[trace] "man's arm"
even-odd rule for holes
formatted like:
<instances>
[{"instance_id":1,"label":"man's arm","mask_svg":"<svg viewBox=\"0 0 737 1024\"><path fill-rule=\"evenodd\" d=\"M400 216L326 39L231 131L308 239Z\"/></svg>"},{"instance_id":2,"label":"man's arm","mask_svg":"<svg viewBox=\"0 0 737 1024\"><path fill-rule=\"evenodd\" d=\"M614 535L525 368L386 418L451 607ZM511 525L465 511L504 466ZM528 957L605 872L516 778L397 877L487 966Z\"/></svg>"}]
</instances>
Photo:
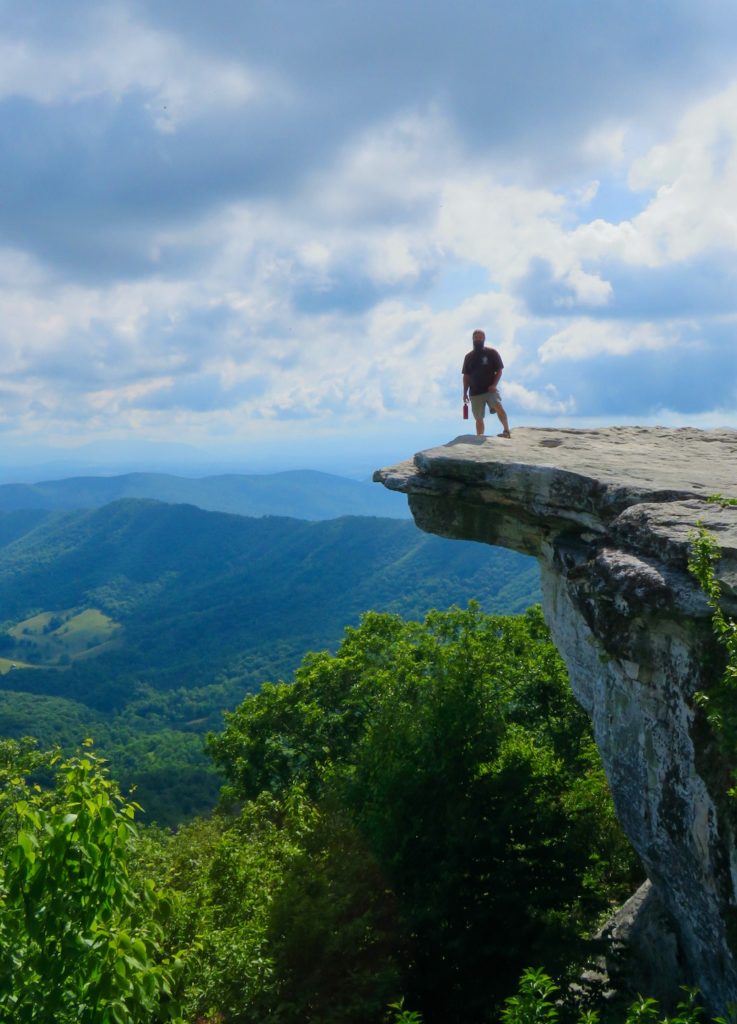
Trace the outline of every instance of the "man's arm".
<instances>
[{"instance_id":1,"label":"man's arm","mask_svg":"<svg viewBox=\"0 0 737 1024\"><path fill-rule=\"evenodd\" d=\"M492 352L492 363L495 371L488 389L490 391L495 391L501 377L504 364L498 352L494 349Z\"/></svg>"},{"instance_id":2,"label":"man's arm","mask_svg":"<svg viewBox=\"0 0 737 1024\"><path fill-rule=\"evenodd\" d=\"M464 403L468 398L468 393L470 385L470 375L464 372L463 377L463 397Z\"/></svg>"}]
</instances>

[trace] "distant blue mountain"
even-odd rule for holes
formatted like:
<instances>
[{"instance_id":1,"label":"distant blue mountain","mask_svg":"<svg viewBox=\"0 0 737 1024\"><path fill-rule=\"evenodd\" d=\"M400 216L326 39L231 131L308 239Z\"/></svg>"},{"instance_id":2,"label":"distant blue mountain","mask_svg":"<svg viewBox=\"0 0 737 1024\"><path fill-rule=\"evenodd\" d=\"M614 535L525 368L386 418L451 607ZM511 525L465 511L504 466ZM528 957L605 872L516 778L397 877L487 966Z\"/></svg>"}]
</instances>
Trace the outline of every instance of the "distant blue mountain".
<instances>
[{"instance_id":1,"label":"distant blue mountain","mask_svg":"<svg viewBox=\"0 0 737 1024\"><path fill-rule=\"evenodd\" d=\"M152 499L172 504L190 504L207 511L226 512L250 517L283 516L316 521L355 515L400 519L410 518L405 497L375 485L313 470L298 470L260 475L219 475L195 479L160 473L133 473L117 476L99 476L79 477L28 484L22 483L0 485L0 511L36 510L76 510L100 507L123 498Z\"/></svg>"}]
</instances>

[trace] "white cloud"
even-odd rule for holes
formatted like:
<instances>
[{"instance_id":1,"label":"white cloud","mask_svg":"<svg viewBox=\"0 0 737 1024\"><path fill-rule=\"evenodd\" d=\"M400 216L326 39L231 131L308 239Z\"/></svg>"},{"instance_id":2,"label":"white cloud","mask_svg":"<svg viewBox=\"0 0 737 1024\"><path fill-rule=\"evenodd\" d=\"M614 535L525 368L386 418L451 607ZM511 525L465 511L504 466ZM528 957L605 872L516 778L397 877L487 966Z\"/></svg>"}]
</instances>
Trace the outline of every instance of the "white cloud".
<instances>
[{"instance_id":1,"label":"white cloud","mask_svg":"<svg viewBox=\"0 0 737 1024\"><path fill-rule=\"evenodd\" d=\"M596 179L583 186L574 190L572 194L574 201L577 206L585 207L595 199L600 189L600 181Z\"/></svg>"},{"instance_id":2,"label":"white cloud","mask_svg":"<svg viewBox=\"0 0 737 1024\"><path fill-rule=\"evenodd\" d=\"M691 106L682 115L671 138L651 147L631 163L628 181L631 189L653 193L644 211L618 225L599 220L580 226L573 237L575 246L582 259L619 259L629 264L657 267L694 258L704 253L737 250L737 82L733 82L718 93Z\"/></svg>"},{"instance_id":3,"label":"white cloud","mask_svg":"<svg viewBox=\"0 0 737 1024\"><path fill-rule=\"evenodd\" d=\"M579 266L574 266L564 275L563 280L569 285L572 291L571 297L563 302L564 306L584 305L588 307L603 307L610 301L613 293L611 284L603 279L597 274L586 272Z\"/></svg>"},{"instance_id":4,"label":"white cloud","mask_svg":"<svg viewBox=\"0 0 737 1024\"><path fill-rule=\"evenodd\" d=\"M528 414L559 415L572 415L575 411L575 400L571 397L561 398L555 387L551 385L539 390L533 390L513 381L502 386L503 396L508 407L513 404L515 409Z\"/></svg>"},{"instance_id":5,"label":"white cloud","mask_svg":"<svg viewBox=\"0 0 737 1024\"><path fill-rule=\"evenodd\" d=\"M197 373L220 380L224 392L259 376L264 390L237 403L243 424L256 417L277 421L295 411L315 424L338 416L347 420L422 419L455 411L460 393L460 365L473 328L482 325L505 359L505 388L515 405L531 414L567 414L575 404L543 386L532 391L518 379L537 358L519 342L529 320L513 292L514 284L537 256L547 259L570 291L571 301L606 308L612 288L599 274L583 269L579 233L566 228L567 199L553 191L503 184L493 166L476 164L472 174L450 127L431 110L426 121L416 114L363 133L339 160L309 179L292 204L240 202L191 224L156 234L154 244L162 249L193 248L208 254L195 277L157 278L107 288L51 287L40 303L17 291L6 297L6 336L22 341L23 361L12 365L40 374L50 351L67 349L66 374L78 366L102 376L113 351L120 359L103 386L92 386L88 398L98 424L135 423L154 429L171 411L136 408L136 402L173 388L176 374ZM465 298L443 312L402 293L382 298L382 289L405 286L442 268L452 258L484 266L495 286ZM540 349L540 362L656 345L654 332L641 329L626 337L598 322L576 323L553 335ZM378 292L366 310L346 308L306 314L289 301L298 281L322 293L346 270L365 278ZM416 212L397 225L394 216L367 222L367 209L395 208L402 200ZM231 423L232 410L191 409L192 423ZM39 382L38 393L46 396L48 416L65 414L51 379ZM192 333L192 321L221 313L228 323ZM103 345L92 340L96 332L108 339ZM430 159L435 147L443 152L439 161Z\"/></svg>"},{"instance_id":6,"label":"white cloud","mask_svg":"<svg viewBox=\"0 0 737 1024\"><path fill-rule=\"evenodd\" d=\"M81 26L79 34L68 48L62 50L51 43L39 44L0 34L0 97L24 96L43 104L71 103L103 95L117 103L132 90L141 90L149 96L146 106L157 128L165 132L174 131L181 122L199 116L211 109L238 108L259 98L267 88L287 94L286 86L272 75L267 80L237 61L210 58L195 51L172 34L152 28L137 20L121 5L101 5L89 25Z\"/></svg>"},{"instance_id":7,"label":"white cloud","mask_svg":"<svg viewBox=\"0 0 737 1024\"><path fill-rule=\"evenodd\" d=\"M625 139L628 129L623 125L615 126L597 126L585 137L581 146L582 153L585 158L605 168L617 167L623 162L625 155Z\"/></svg>"},{"instance_id":8,"label":"white cloud","mask_svg":"<svg viewBox=\"0 0 737 1024\"><path fill-rule=\"evenodd\" d=\"M648 240L654 262L683 261L708 250L737 249L737 83L721 94L689 111L682 121L675 137L668 145L658 147L635 165L632 177L633 183L657 188L655 197L646 210L636 218L634 224L639 234Z\"/></svg>"},{"instance_id":9,"label":"white cloud","mask_svg":"<svg viewBox=\"0 0 737 1024\"><path fill-rule=\"evenodd\" d=\"M507 286L524 272L534 256L554 254L556 261L562 234L558 219L565 207L565 198L550 191L503 184L495 179L494 169L488 166L483 174L476 172L471 176L461 168L443 184L441 205L437 219L437 233L440 245L457 256L472 260L488 269L495 281Z\"/></svg>"},{"instance_id":10,"label":"white cloud","mask_svg":"<svg viewBox=\"0 0 737 1024\"><path fill-rule=\"evenodd\" d=\"M539 347L538 352L541 362L546 363L561 360L575 360L588 359L604 354L622 356L636 351L665 348L668 344L668 338L664 332L649 324L610 323L596 320L581 319L575 321L551 336Z\"/></svg>"},{"instance_id":11,"label":"white cloud","mask_svg":"<svg viewBox=\"0 0 737 1024\"><path fill-rule=\"evenodd\" d=\"M90 430L241 432L299 414L315 429L339 420L356 429L404 419L421 423L458 412L460 365L473 328L481 325L505 358L504 391L516 408L532 415L574 415L577 397L553 386L555 364L664 350L674 337L673 318L665 311L660 325L646 313L618 323L616 265L656 269L721 249L731 258L737 245L737 84L691 104L668 137L642 151L630 166L629 185L641 192L645 211L615 223L594 214L614 179L620 188L638 138L637 110L587 108L586 82L576 83L571 120L551 144L550 168L529 156L540 114L489 108L470 133L451 98L465 95L456 82L428 79L423 92L367 77L356 87L348 70L344 96L333 97L343 119L329 145L312 129L296 142L280 121L269 122L279 160L262 168L255 187L237 153L220 181L219 154L166 149L170 139L156 138L156 148L192 159L192 175L177 181L180 202L162 230L143 204L126 227L154 262L148 278L120 280L114 271L95 285L66 268L67 284L23 251L23 225L0 252L0 344L3 383L23 398L22 430L55 431L88 411ZM161 132L185 137L188 122L229 115L228 131L238 132L241 112L259 104L297 107L330 134L326 108L308 109L335 78L332 66L316 67L288 33L264 60L246 41L221 52L171 29L146 23L122 4L104 5L65 45L0 36L0 99L23 95L50 108L91 98L134 99ZM434 285L451 268L478 270L465 290L455 280L452 309L435 300ZM532 313L521 292L538 268L533 285L551 296ZM209 407L198 391L198 377L223 396L223 408ZM127 181L123 172L122 192L146 192L146 176ZM90 124L86 144L95 156L95 124ZM105 166L93 186L105 192ZM296 167L288 181L279 175L286 164ZM188 203L189 185L203 190Z\"/></svg>"}]
</instances>

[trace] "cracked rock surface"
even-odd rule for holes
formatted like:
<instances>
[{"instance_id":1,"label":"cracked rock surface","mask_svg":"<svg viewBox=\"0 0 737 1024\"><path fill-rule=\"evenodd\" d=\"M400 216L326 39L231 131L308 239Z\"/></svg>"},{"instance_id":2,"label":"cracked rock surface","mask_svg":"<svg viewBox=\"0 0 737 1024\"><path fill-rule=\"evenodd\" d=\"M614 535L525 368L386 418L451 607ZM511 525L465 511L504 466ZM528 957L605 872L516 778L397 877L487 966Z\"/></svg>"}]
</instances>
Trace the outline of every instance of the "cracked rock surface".
<instances>
[{"instance_id":1,"label":"cracked rock surface","mask_svg":"<svg viewBox=\"0 0 737 1024\"><path fill-rule=\"evenodd\" d=\"M374 474L387 487L407 493L416 524L428 532L511 548L539 558L544 611L557 646L567 665L574 693L590 715L620 820L644 865L659 903L672 920L687 983L698 984L709 1012L724 1014L737 995L737 849L726 794L725 773L693 697L713 684L718 661L707 602L687 569L691 533L700 522L715 536L722 553L717 569L726 613L737 615L737 508L707 501L713 495L737 499L737 430L613 427L597 429L518 428L509 440L463 436Z\"/></svg>"}]
</instances>

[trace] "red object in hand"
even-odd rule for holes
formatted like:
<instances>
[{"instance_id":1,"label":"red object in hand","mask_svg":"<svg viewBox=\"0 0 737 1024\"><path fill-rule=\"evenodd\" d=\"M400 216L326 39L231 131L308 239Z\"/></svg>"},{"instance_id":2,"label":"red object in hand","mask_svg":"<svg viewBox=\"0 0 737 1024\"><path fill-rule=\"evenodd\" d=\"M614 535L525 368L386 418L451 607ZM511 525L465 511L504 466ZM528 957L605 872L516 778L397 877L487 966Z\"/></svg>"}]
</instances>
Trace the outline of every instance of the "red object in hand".
<instances>
[{"instance_id":1,"label":"red object in hand","mask_svg":"<svg viewBox=\"0 0 737 1024\"><path fill-rule=\"evenodd\" d=\"M463 407L463 419L466 420L469 418L468 403L464 402Z\"/></svg>"}]
</instances>

